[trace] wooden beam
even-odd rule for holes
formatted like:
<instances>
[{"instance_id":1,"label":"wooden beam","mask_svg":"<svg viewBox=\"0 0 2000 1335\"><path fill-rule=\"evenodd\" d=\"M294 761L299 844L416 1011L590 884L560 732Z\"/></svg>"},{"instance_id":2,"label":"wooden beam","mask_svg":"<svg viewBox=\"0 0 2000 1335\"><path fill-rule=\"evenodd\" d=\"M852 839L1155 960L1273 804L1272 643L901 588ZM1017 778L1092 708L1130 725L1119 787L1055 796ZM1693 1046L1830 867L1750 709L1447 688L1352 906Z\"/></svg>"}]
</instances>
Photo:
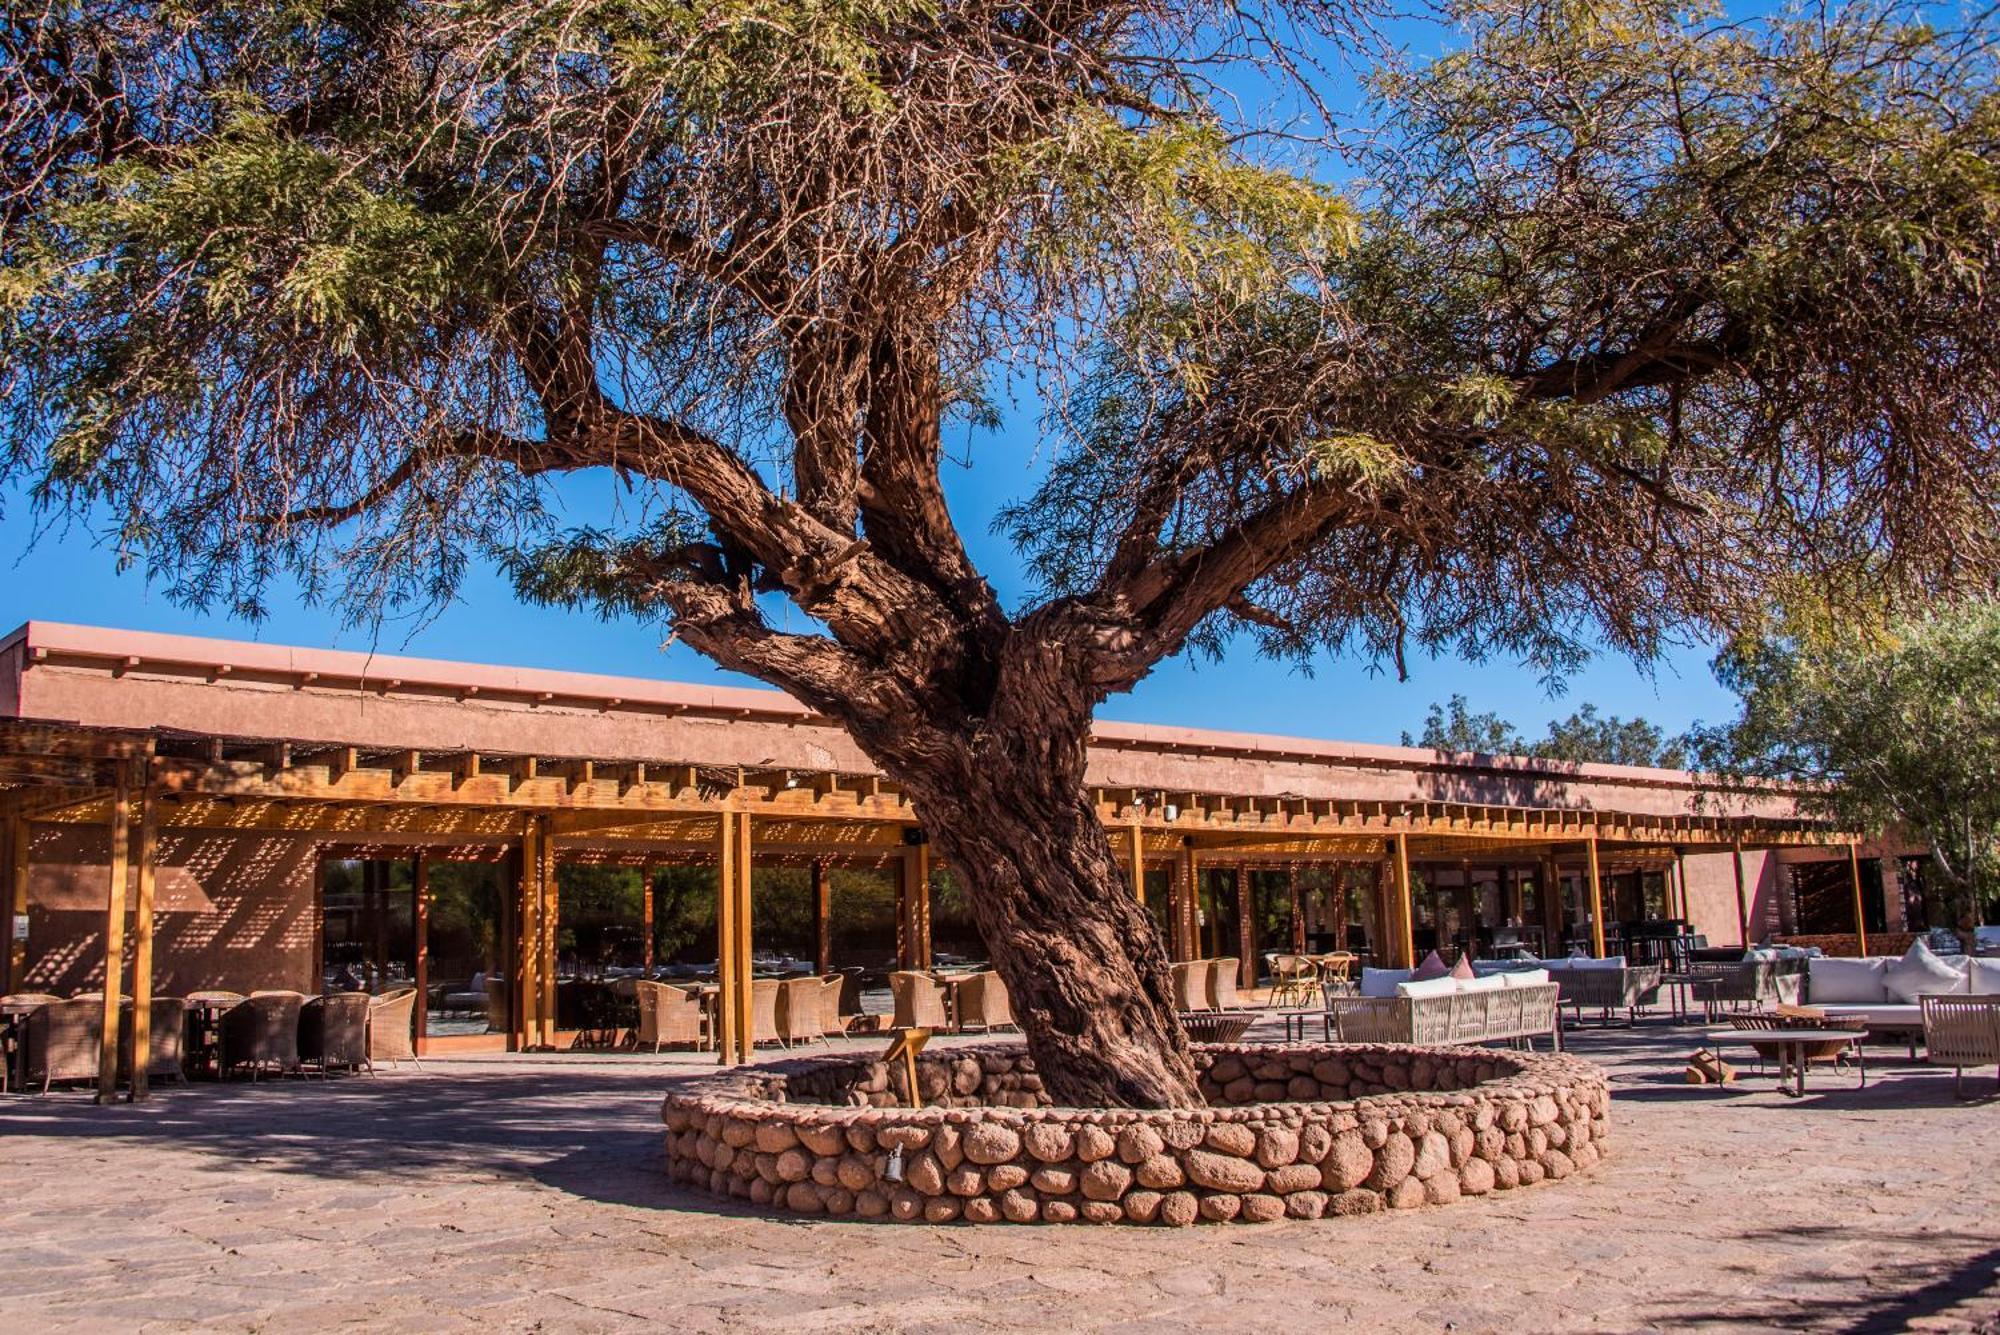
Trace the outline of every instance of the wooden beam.
<instances>
[{"instance_id":1,"label":"wooden beam","mask_svg":"<svg viewBox=\"0 0 2000 1335\"><path fill-rule=\"evenodd\" d=\"M538 885L543 866L540 847L540 820L531 816L524 821L520 847L520 872L517 913L519 929L515 939L516 946L511 990L514 998L513 1017L515 1046L521 1050L531 1049L538 1041L540 1025L539 970L537 954L543 898Z\"/></svg>"},{"instance_id":2,"label":"wooden beam","mask_svg":"<svg viewBox=\"0 0 2000 1335\"><path fill-rule=\"evenodd\" d=\"M1143 905L1145 897L1144 827L1135 819L1128 827L1128 872L1130 884L1136 901Z\"/></svg>"},{"instance_id":3,"label":"wooden beam","mask_svg":"<svg viewBox=\"0 0 2000 1335\"><path fill-rule=\"evenodd\" d=\"M1604 958L1606 947L1604 927L1598 840L1593 837L1585 840L1593 953L1596 958Z\"/></svg>"},{"instance_id":4,"label":"wooden beam","mask_svg":"<svg viewBox=\"0 0 2000 1335\"><path fill-rule=\"evenodd\" d=\"M1862 883L1857 842L1849 841L1848 847L1853 906L1858 956L1865 959L1868 954Z\"/></svg>"},{"instance_id":5,"label":"wooden beam","mask_svg":"<svg viewBox=\"0 0 2000 1335\"><path fill-rule=\"evenodd\" d=\"M546 1048L555 1048L559 1017L557 1010L557 945L559 934L559 880L557 872L557 848L548 814L536 817L539 829L537 842L542 865L538 879L542 898L542 908L537 946L540 982L540 1043Z\"/></svg>"},{"instance_id":6,"label":"wooden beam","mask_svg":"<svg viewBox=\"0 0 2000 1335\"><path fill-rule=\"evenodd\" d=\"M1389 946L1393 956L1389 967L1409 968L1415 965L1412 890L1407 836L1401 833L1391 836L1391 860L1392 878L1389 911L1384 917L1391 923Z\"/></svg>"},{"instance_id":7,"label":"wooden beam","mask_svg":"<svg viewBox=\"0 0 2000 1335\"><path fill-rule=\"evenodd\" d=\"M1732 857L1740 943L1747 949L1751 944L1749 933L1749 906L1742 859L1743 853L1742 843L1740 837L1733 842Z\"/></svg>"},{"instance_id":8,"label":"wooden beam","mask_svg":"<svg viewBox=\"0 0 2000 1335\"><path fill-rule=\"evenodd\" d=\"M737 844L735 827L740 816L733 809L721 811L716 852L718 863L716 887L717 899L717 957L719 994L717 1000L717 1047L719 1064L730 1065L739 1060L738 1011L734 1001L740 984L737 975L736 928L737 898L735 893Z\"/></svg>"},{"instance_id":9,"label":"wooden beam","mask_svg":"<svg viewBox=\"0 0 2000 1335\"><path fill-rule=\"evenodd\" d=\"M28 940L24 930L28 915L27 899L32 848L32 824L18 810L8 818L9 834L5 901L6 911L6 958L8 963L6 986L8 992L25 991Z\"/></svg>"},{"instance_id":10,"label":"wooden beam","mask_svg":"<svg viewBox=\"0 0 2000 1335\"><path fill-rule=\"evenodd\" d=\"M753 900L754 853L752 816L747 812L739 812L735 827L734 880L736 937L735 941L737 989L735 995L739 1059L744 1062L751 1061L757 1039L753 1021L753 993L752 960L754 933Z\"/></svg>"},{"instance_id":11,"label":"wooden beam","mask_svg":"<svg viewBox=\"0 0 2000 1335\"><path fill-rule=\"evenodd\" d=\"M153 785L149 781L140 788L133 933L132 998L132 1060L127 1097L133 1102L143 1102L149 1095L148 1059L150 1052L151 1010L154 988L154 917L158 836L157 799Z\"/></svg>"},{"instance_id":12,"label":"wooden beam","mask_svg":"<svg viewBox=\"0 0 2000 1335\"><path fill-rule=\"evenodd\" d=\"M815 971L822 976L832 972L831 903L831 885L825 858L814 858L809 865L809 884L814 916Z\"/></svg>"},{"instance_id":13,"label":"wooden beam","mask_svg":"<svg viewBox=\"0 0 2000 1335\"><path fill-rule=\"evenodd\" d=\"M1249 867L1239 862L1235 870L1235 883L1238 924L1238 984L1242 987L1254 986L1256 978L1255 958L1257 948Z\"/></svg>"},{"instance_id":14,"label":"wooden beam","mask_svg":"<svg viewBox=\"0 0 2000 1335\"><path fill-rule=\"evenodd\" d=\"M129 768L121 765L116 779L111 811L108 895L103 943L104 973L100 1054L96 1099L99 1104L112 1103L116 1095L124 946L125 941L131 822L131 793Z\"/></svg>"},{"instance_id":15,"label":"wooden beam","mask_svg":"<svg viewBox=\"0 0 2000 1335\"><path fill-rule=\"evenodd\" d=\"M642 899L642 966L646 977L651 979L655 961L655 868L649 865L640 867Z\"/></svg>"},{"instance_id":16,"label":"wooden beam","mask_svg":"<svg viewBox=\"0 0 2000 1335\"><path fill-rule=\"evenodd\" d=\"M429 992L429 958L428 925L430 858L421 850L415 854L413 868L412 909L414 952L414 981L417 997L414 1013L413 1049L420 1057L428 1051L427 1016Z\"/></svg>"}]
</instances>

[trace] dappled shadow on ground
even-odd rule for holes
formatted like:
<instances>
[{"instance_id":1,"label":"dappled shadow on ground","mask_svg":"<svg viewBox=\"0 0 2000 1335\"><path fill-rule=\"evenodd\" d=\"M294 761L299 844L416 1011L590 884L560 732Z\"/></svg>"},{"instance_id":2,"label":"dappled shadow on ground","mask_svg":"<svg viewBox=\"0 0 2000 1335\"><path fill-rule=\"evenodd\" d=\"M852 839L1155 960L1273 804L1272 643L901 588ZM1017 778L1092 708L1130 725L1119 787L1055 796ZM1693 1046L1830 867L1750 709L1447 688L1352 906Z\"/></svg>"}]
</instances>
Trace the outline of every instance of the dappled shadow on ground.
<instances>
[{"instance_id":1,"label":"dappled shadow on ground","mask_svg":"<svg viewBox=\"0 0 2000 1335\"><path fill-rule=\"evenodd\" d=\"M1746 1246L1794 1250L1803 1260L1798 1272L1790 1276L1786 1291L1763 1298L1706 1307L1680 1304L1636 1314L1647 1327L1681 1330L1760 1328L1848 1335L1888 1335L1945 1317L1956 1317L1953 1327L1985 1332L2000 1330L2000 1250L1989 1238L1857 1228L1813 1227L1764 1230L1738 1234L1735 1241ZM1857 1297L1854 1274L1833 1268L1809 1269L1811 1258L1837 1248L1865 1249L1867 1292Z\"/></svg>"}]
</instances>

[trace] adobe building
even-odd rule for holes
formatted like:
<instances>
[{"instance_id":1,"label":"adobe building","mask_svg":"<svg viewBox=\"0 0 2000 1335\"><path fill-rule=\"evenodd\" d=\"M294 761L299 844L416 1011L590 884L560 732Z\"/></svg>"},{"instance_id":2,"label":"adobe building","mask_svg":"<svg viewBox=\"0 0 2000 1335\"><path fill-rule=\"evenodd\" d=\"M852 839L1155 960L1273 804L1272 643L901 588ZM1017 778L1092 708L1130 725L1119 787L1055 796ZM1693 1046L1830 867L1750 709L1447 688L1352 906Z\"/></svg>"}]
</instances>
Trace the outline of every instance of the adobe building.
<instances>
[{"instance_id":1,"label":"adobe building","mask_svg":"<svg viewBox=\"0 0 2000 1335\"><path fill-rule=\"evenodd\" d=\"M108 935L156 993L417 985L422 1047L541 1047L567 1042L561 979L619 967L710 969L746 993L753 951L809 961L816 970L926 967L947 953L981 953L950 869L936 866L906 796L833 724L781 693L28 622L0 643L0 832L14 921L0 992L102 988ZM1899 860L1801 816L1785 790L1709 787L1689 773L1105 722L1094 731L1088 778L1104 822L1177 958L1238 956L1248 983L1265 951L1348 949L1394 964L1434 947L1643 950L1650 923L1681 919L1715 947L1811 932L1833 949L1857 950L1856 916L1879 952L1906 928Z\"/></svg>"}]
</instances>

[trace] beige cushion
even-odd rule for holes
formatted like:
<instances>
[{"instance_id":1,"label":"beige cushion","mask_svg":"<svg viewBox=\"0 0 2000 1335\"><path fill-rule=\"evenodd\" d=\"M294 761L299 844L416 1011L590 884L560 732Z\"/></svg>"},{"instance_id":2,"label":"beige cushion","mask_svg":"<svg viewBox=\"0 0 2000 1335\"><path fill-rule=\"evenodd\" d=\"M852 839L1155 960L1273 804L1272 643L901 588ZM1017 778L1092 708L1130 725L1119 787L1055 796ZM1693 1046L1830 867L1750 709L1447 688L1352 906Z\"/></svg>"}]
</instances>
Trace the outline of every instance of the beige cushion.
<instances>
[{"instance_id":1,"label":"beige cushion","mask_svg":"<svg viewBox=\"0 0 2000 1335\"><path fill-rule=\"evenodd\" d=\"M1549 970L1539 969L1511 971L1495 975L1500 978L1506 987L1524 987L1546 985L1550 980Z\"/></svg>"},{"instance_id":2,"label":"beige cushion","mask_svg":"<svg viewBox=\"0 0 2000 1335\"><path fill-rule=\"evenodd\" d=\"M1449 995L1458 990L1460 983L1448 975L1431 979L1413 978L1397 985L1396 993L1399 997L1418 999Z\"/></svg>"},{"instance_id":3,"label":"beige cushion","mask_svg":"<svg viewBox=\"0 0 2000 1335\"><path fill-rule=\"evenodd\" d=\"M1815 1006L1830 1004L1884 1004L1890 1001L1882 978L1888 961L1880 958L1819 957L1808 961L1808 1002Z\"/></svg>"},{"instance_id":4,"label":"beige cushion","mask_svg":"<svg viewBox=\"0 0 2000 1335\"><path fill-rule=\"evenodd\" d=\"M1964 993L1966 977L1937 956L1922 940L1914 941L1904 956L1887 964L1883 976L1884 987L1892 1000L1913 1004L1919 996Z\"/></svg>"},{"instance_id":5,"label":"beige cushion","mask_svg":"<svg viewBox=\"0 0 2000 1335\"><path fill-rule=\"evenodd\" d=\"M1491 975L1482 977L1461 978L1454 976L1453 980L1456 984L1456 991L1463 993L1471 993L1503 990L1508 986L1507 975Z\"/></svg>"},{"instance_id":6,"label":"beige cushion","mask_svg":"<svg viewBox=\"0 0 2000 1335\"><path fill-rule=\"evenodd\" d=\"M1969 991L1976 995L2000 995L2000 959L1973 958L1967 957Z\"/></svg>"}]
</instances>

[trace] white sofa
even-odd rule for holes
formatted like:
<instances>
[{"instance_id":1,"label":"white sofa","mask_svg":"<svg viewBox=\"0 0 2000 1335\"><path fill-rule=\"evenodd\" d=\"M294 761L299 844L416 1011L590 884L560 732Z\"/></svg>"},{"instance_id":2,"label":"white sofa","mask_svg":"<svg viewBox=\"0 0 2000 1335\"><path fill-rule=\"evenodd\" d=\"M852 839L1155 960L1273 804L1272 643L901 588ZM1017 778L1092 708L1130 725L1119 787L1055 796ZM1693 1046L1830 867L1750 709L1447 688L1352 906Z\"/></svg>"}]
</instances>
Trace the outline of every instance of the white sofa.
<instances>
[{"instance_id":1,"label":"white sofa","mask_svg":"<svg viewBox=\"0 0 2000 1335\"><path fill-rule=\"evenodd\" d=\"M1960 956L1937 956L1920 941L1902 957L1823 957L1809 960L1804 1003L1833 1017L1862 1019L1872 1034L1893 1034L1911 1040L1923 1031L1920 997L1924 995L2000 995L2000 960Z\"/></svg>"}]
</instances>

